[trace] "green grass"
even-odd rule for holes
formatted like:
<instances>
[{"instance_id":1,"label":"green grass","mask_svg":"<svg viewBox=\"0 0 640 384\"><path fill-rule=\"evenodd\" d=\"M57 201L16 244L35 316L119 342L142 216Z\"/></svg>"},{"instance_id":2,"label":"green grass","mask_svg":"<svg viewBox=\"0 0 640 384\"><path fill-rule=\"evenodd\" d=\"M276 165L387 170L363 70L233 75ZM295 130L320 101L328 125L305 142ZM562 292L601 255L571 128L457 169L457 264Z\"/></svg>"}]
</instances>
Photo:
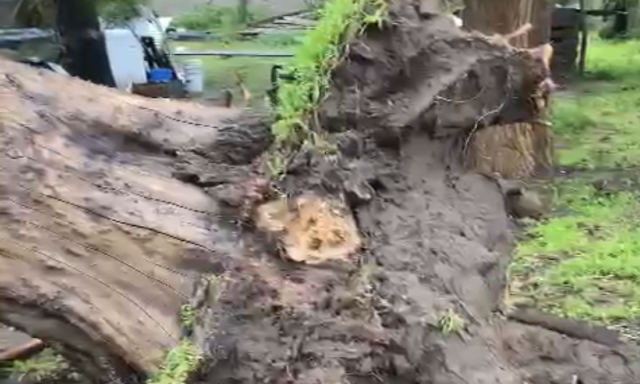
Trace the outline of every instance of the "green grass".
<instances>
[{"instance_id":1,"label":"green grass","mask_svg":"<svg viewBox=\"0 0 640 384\"><path fill-rule=\"evenodd\" d=\"M627 167L640 165L640 131L638 127L639 120L637 111L640 107L640 41L609 43L594 39L591 45L587 61L588 79L599 81L588 81L575 87L576 91L558 98L552 109L554 121L554 130L559 137L560 146L558 151L560 164L565 166L589 169L599 167Z\"/></svg>"},{"instance_id":2,"label":"green grass","mask_svg":"<svg viewBox=\"0 0 640 384\"><path fill-rule=\"evenodd\" d=\"M607 41L593 38L589 43L586 64L587 76L591 79L597 80L618 81L625 81L632 77L637 81L640 76L640 68L637 66L640 62L640 41L634 40Z\"/></svg>"},{"instance_id":3,"label":"green grass","mask_svg":"<svg viewBox=\"0 0 640 384\"><path fill-rule=\"evenodd\" d=\"M514 262L511 267L512 287L516 301L525 301L557 314L608 325L631 327L637 336L640 322L634 320L640 313L640 195L640 177L626 170L640 165L640 40L613 44L594 39L590 49L588 64L589 78L555 99L553 109L554 129L559 146L559 161L562 166L586 169L608 169L556 181L546 186L545 191L553 198L556 216L530 228L518 246ZM605 193L594 186L593 180L609 179L618 187Z\"/></svg>"},{"instance_id":4,"label":"green grass","mask_svg":"<svg viewBox=\"0 0 640 384\"><path fill-rule=\"evenodd\" d=\"M529 239L520 243L510 273L517 282L518 297L557 314L606 324L622 322L640 315L640 205L635 194L631 192L622 192L602 197L595 189L583 184L583 180L566 181L553 189L557 197L556 205L569 213L532 228L528 233Z\"/></svg>"}]
</instances>

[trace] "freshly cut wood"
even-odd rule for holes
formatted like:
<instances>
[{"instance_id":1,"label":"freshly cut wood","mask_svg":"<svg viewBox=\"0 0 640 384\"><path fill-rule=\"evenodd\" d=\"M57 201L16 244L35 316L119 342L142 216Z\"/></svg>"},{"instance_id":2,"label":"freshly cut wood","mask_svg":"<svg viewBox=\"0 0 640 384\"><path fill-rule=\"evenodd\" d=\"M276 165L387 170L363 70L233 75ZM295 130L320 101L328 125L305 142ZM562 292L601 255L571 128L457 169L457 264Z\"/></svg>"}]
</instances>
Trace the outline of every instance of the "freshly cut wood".
<instances>
[{"instance_id":1,"label":"freshly cut wood","mask_svg":"<svg viewBox=\"0 0 640 384\"><path fill-rule=\"evenodd\" d=\"M311 195L298 197L291 202L287 198L271 201L256 208L255 224L262 230L277 236L284 249L283 255L291 260L308 264L319 264L331 261L342 261L346 262L355 261L349 258L357 253L362 243L359 232L348 207L342 201L330 200Z\"/></svg>"}]
</instances>

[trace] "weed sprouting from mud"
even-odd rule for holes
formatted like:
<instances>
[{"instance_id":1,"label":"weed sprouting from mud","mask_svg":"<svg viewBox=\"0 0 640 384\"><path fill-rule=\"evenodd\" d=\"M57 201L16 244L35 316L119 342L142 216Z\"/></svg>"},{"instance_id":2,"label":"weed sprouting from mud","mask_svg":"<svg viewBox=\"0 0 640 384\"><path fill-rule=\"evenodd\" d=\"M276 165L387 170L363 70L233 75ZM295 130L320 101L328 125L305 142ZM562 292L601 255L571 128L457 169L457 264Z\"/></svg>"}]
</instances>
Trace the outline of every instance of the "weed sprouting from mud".
<instances>
[{"instance_id":1,"label":"weed sprouting from mud","mask_svg":"<svg viewBox=\"0 0 640 384\"><path fill-rule=\"evenodd\" d=\"M459 333L463 331L466 325L464 319L457 313L452 309L450 308L440 314L438 321L438 328L442 334L446 335L455 334Z\"/></svg>"},{"instance_id":2,"label":"weed sprouting from mud","mask_svg":"<svg viewBox=\"0 0 640 384\"><path fill-rule=\"evenodd\" d=\"M185 384L188 380L191 374L196 371L201 361L201 355L195 345L191 341L184 339L179 346L169 351L164 364L158 373L147 382L147 384Z\"/></svg>"},{"instance_id":3,"label":"weed sprouting from mud","mask_svg":"<svg viewBox=\"0 0 640 384\"><path fill-rule=\"evenodd\" d=\"M181 323L185 330L192 330L195 324L196 319L196 315L195 308L189 304L186 304L181 307L180 316Z\"/></svg>"}]
</instances>

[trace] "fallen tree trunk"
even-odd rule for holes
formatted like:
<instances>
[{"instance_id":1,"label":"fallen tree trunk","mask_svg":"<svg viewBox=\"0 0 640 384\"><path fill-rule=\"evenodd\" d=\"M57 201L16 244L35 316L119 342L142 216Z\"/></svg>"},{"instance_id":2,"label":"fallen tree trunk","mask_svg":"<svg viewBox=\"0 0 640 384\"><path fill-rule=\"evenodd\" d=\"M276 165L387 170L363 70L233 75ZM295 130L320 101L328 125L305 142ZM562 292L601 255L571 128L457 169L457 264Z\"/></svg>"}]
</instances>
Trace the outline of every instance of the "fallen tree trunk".
<instances>
[{"instance_id":1,"label":"fallen tree trunk","mask_svg":"<svg viewBox=\"0 0 640 384\"><path fill-rule=\"evenodd\" d=\"M195 259L216 253L240 253L239 239L234 226L225 229L215 222L219 207L203 190L174 178L178 153L182 150L201 154L200 158L237 164L240 169L268 147L271 139L268 122L245 117L237 110L209 108L142 99L45 72L38 73L27 67L3 61L0 71L0 119L3 129L2 142L3 156L0 160L2 204L0 260L0 319L52 343L60 343L73 353L66 353L93 376L109 381L109 375L126 378L132 373L153 371L159 365L168 349L176 345L181 336L178 321L180 306L188 301L192 279L188 269L180 266L192 255Z\"/></svg>"},{"instance_id":2,"label":"fallen tree trunk","mask_svg":"<svg viewBox=\"0 0 640 384\"><path fill-rule=\"evenodd\" d=\"M139 98L4 61L0 67L1 160L0 319L57 346L95 381L134 383L159 368L163 355L185 335L180 319L183 305L190 304L192 337L207 358L200 381L222 383L506 383L568 383L575 373L586 383L638 383L638 371L622 346L606 346L506 320L499 310L512 241L501 192L492 180L465 171L460 163L465 144L488 110L497 110L484 125L527 121L537 114L527 99L544 79L542 65L531 54L455 28L449 18L418 14L415 8L400 1L391 10L391 22L382 31L372 30L351 45L346 60L335 70L333 87L319 117L340 154L327 157L313 148L298 153L290 162L285 178L268 185L261 180L262 155L272 143L268 119L243 111Z\"/></svg>"}]
</instances>

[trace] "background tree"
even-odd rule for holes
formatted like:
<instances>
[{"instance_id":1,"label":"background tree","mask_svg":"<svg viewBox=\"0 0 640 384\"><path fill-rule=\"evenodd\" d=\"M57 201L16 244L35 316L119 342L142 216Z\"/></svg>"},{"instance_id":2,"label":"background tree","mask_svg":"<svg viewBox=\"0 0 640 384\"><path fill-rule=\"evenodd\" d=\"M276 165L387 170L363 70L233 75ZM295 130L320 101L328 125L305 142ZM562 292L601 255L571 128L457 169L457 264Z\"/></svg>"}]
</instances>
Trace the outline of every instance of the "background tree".
<instances>
[{"instance_id":1,"label":"background tree","mask_svg":"<svg viewBox=\"0 0 640 384\"><path fill-rule=\"evenodd\" d=\"M531 16L533 0L466 0L463 12L463 18L465 27L487 33L509 34L524 24L531 21ZM510 42L515 46L524 47L528 47L527 35L523 35Z\"/></svg>"},{"instance_id":2,"label":"background tree","mask_svg":"<svg viewBox=\"0 0 640 384\"><path fill-rule=\"evenodd\" d=\"M111 86L115 84L111 71L105 43L100 23L100 18L108 22L119 22L130 19L138 15L138 6L146 4L148 0L21 0L16 2L12 17L16 26L25 27L56 28L60 34L62 56L61 63L70 74L84 80L103 85Z\"/></svg>"},{"instance_id":3,"label":"background tree","mask_svg":"<svg viewBox=\"0 0 640 384\"><path fill-rule=\"evenodd\" d=\"M97 2L84 0L56 0L56 25L61 38L63 48L62 65L72 75L94 83L112 87L115 83L111 70L104 35L101 29Z\"/></svg>"}]
</instances>

